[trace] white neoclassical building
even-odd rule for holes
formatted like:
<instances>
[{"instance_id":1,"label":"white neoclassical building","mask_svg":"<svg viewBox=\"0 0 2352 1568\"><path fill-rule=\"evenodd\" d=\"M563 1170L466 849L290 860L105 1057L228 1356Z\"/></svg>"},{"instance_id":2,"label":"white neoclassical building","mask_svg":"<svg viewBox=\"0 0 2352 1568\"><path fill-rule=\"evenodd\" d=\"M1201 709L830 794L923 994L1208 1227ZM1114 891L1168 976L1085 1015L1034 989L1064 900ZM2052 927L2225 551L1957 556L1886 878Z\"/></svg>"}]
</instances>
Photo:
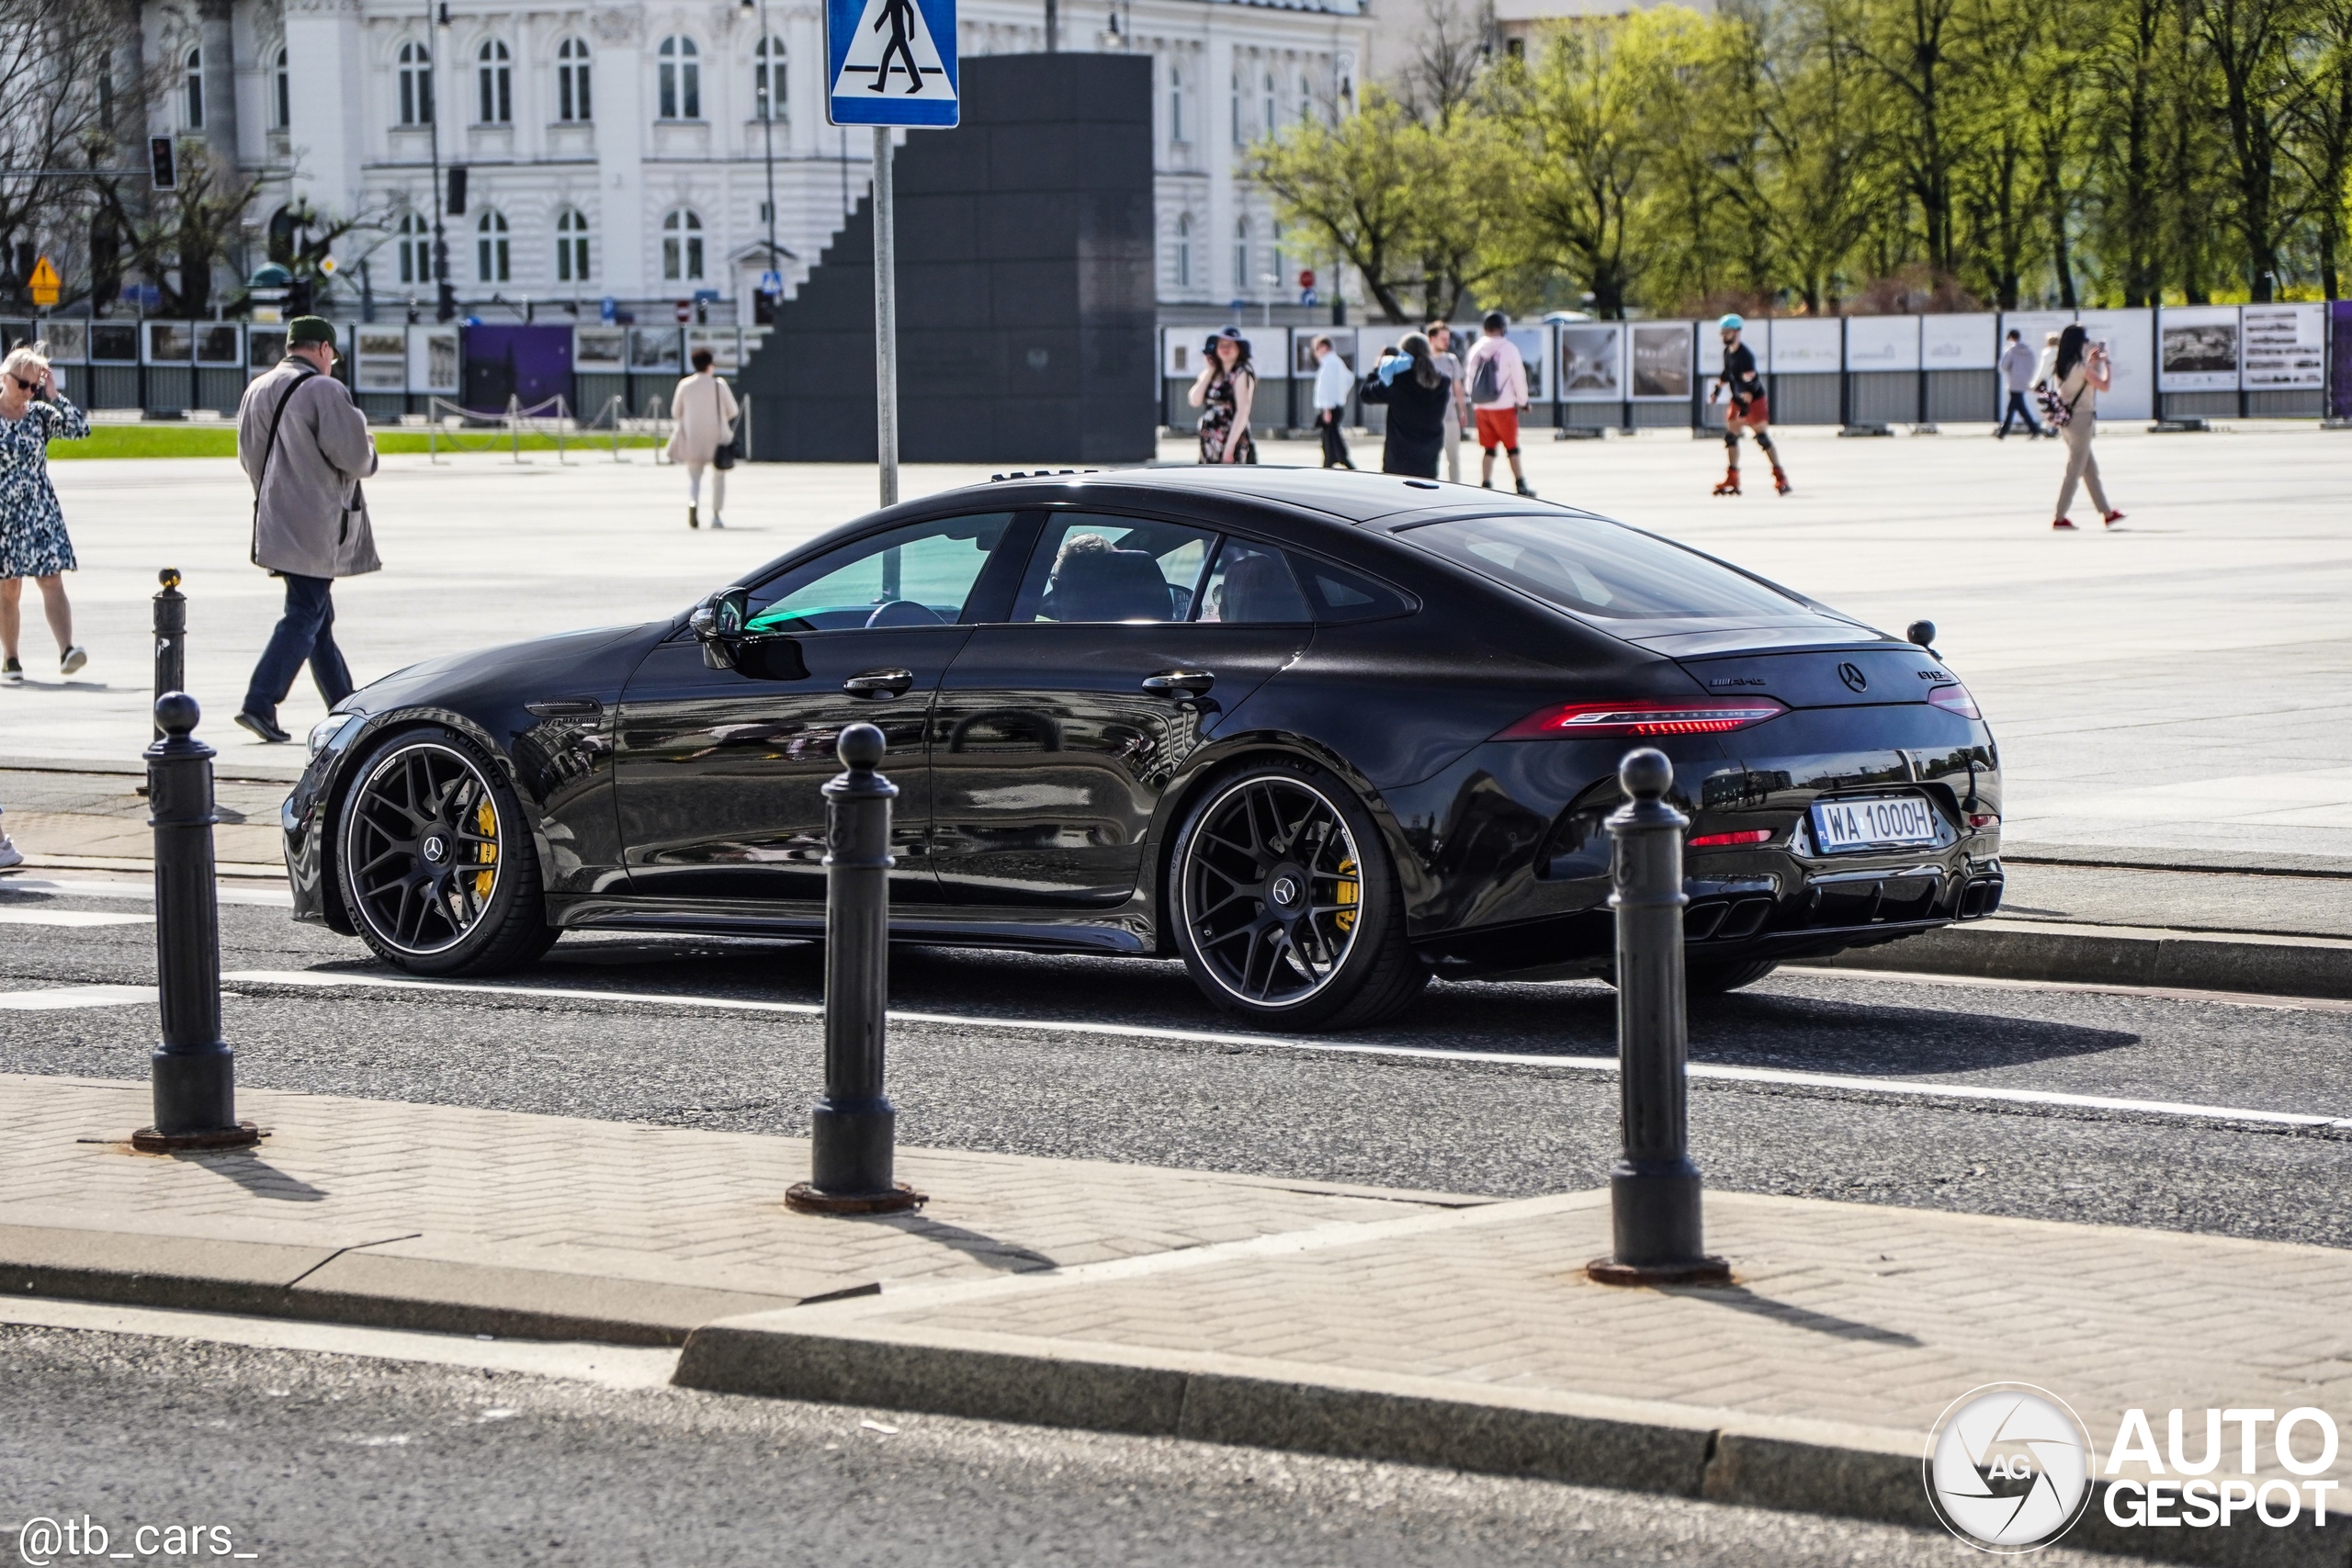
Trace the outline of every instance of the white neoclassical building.
<instances>
[{"instance_id":1,"label":"white neoclassical building","mask_svg":"<svg viewBox=\"0 0 2352 1568\"><path fill-rule=\"evenodd\" d=\"M701 296L715 320L748 320L768 255L770 177L777 268L794 290L866 187L870 141L825 123L821 7L798 0L622 0L584 6L490 0L145 0L141 48L174 82L155 130L198 137L264 178L255 221L305 201L319 214L379 213L384 223L336 245L345 281L363 281L379 316L433 303L434 171L464 170L464 212L444 216L450 282L467 311L502 320L527 300L540 309L574 302L589 316L608 298L639 317ZM1317 260L1284 248L1271 207L1242 175L1245 148L1267 128L1351 106L1370 28L1360 0L1069 0L1058 15L1061 48L1148 52L1155 62L1160 299L1177 320L1295 296L1295 273ZM961 0L960 47L967 56L1043 49L1044 0Z\"/></svg>"}]
</instances>

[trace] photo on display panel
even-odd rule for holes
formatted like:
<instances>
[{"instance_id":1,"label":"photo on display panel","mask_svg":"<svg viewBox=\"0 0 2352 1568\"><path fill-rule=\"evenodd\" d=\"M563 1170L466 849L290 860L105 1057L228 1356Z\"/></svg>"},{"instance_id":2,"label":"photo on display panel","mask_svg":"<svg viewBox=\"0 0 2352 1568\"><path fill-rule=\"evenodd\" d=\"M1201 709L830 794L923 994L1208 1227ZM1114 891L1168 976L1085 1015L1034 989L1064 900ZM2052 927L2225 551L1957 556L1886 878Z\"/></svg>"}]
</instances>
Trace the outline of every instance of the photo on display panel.
<instances>
[{"instance_id":1,"label":"photo on display panel","mask_svg":"<svg viewBox=\"0 0 2352 1568\"><path fill-rule=\"evenodd\" d=\"M1634 398L1689 398L1691 389L1692 327L1688 323L1638 324L1632 329L1632 393Z\"/></svg>"},{"instance_id":2,"label":"photo on display panel","mask_svg":"<svg viewBox=\"0 0 2352 1568\"><path fill-rule=\"evenodd\" d=\"M1610 400L1622 396L1619 366L1619 346L1622 329L1615 325L1574 325L1560 328L1560 352L1563 396L1572 399Z\"/></svg>"},{"instance_id":3,"label":"photo on display panel","mask_svg":"<svg viewBox=\"0 0 2352 1568\"><path fill-rule=\"evenodd\" d=\"M54 319L41 323L41 333L48 345L48 357L54 362L79 363L87 357L87 322L65 319Z\"/></svg>"},{"instance_id":4,"label":"photo on display panel","mask_svg":"<svg viewBox=\"0 0 2352 1568\"><path fill-rule=\"evenodd\" d=\"M594 373L620 373L626 370L627 330L619 327L605 328L581 327L575 331L574 367L576 371Z\"/></svg>"},{"instance_id":5,"label":"photo on display panel","mask_svg":"<svg viewBox=\"0 0 2352 1568\"><path fill-rule=\"evenodd\" d=\"M2313 304L2248 305L2242 309L2244 386L2255 389L2315 389L2324 384L2325 337L2323 307Z\"/></svg>"},{"instance_id":6,"label":"photo on display panel","mask_svg":"<svg viewBox=\"0 0 2352 1568\"><path fill-rule=\"evenodd\" d=\"M425 336L426 373L425 388L435 390L456 390L459 384L459 345L456 333L435 333Z\"/></svg>"},{"instance_id":7,"label":"photo on display panel","mask_svg":"<svg viewBox=\"0 0 2352 1568\"><path fill-rule=\"evenodd\" d=\"M2161 337L2162 370L2167 376L2203 375L2235 375L2238 366L2238 328L2235 322L2223 321L2191 324L2165 324Z\"/></svg>"},{"instance_id":8,"label":"photo on display panel","mask_svg":"<svg viewBox=\"0 0 2352 1568\"><path fill-rule=\"evenodd\" d=\"M356 385L363 391L405 391L407 384L407 334L404 326L378 329L362 327L356 333L357 371Z\"/></svg>"}]
</instances>

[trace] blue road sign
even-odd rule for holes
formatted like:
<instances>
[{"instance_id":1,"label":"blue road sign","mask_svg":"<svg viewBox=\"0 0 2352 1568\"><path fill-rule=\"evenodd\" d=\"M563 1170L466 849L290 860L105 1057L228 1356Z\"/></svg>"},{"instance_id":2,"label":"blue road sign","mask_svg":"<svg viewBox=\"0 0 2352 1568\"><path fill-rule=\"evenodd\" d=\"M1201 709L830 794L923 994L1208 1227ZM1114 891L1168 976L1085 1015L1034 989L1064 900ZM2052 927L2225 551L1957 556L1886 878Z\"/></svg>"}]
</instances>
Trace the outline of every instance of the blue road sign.
<instances>
[{"instance_id":1,"label":"blue road sign","mask_svg":"<svg viewBox=\"0 0 2352 1568\"><path fill-rule=\"evenodd\" d=\"M837 126L954 127L959 122L958 72L956 0L827 0L828 121Z\"/></svg>"}]
</instances>

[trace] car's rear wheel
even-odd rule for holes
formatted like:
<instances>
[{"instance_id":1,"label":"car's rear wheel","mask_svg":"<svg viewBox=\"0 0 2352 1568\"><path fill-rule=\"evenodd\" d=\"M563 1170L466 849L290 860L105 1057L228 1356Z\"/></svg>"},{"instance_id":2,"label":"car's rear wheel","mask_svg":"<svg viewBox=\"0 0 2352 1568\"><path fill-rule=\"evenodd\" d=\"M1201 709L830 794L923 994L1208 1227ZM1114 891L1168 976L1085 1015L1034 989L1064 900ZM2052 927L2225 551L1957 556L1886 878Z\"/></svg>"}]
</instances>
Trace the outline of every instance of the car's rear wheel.
<instances>
[{"instance_id":1,"label":"car's rear wheel","mask_svg":"<svg viewBox=\"0 0 2352 1568\"><path fill-rule=\"evenodd\" d=\"M402 970L425 975L492 974L529 963L551 946L557 933L545 922L540 877L524 808L503 774L471 741L445 727L401 731L362 758L338 816L337 875L345 906L361 937L378 955Z\"/></svg>"},{"instance_id":2,"label":"car's rear wheel","mask_svg":"<svg viewBox=\"0 0 2352 1568\"><path fill-rule=\"evenodd\" d=\"M1170 900L1176 943L1195 982L1216 1007L1260 1025L1297 1030L1361 1028L1392 1017L1420 992L1429 973L1408 944L1398 880L1372 817L1346 786L1324 770L1295 761L1269 760L1216 781L1189 812L1173 848Z\"/></svg>"},{"instance_id":3,"label":"car's rear wheel","mask_svg":"<svg viewBox=\"0 0 2352 1568\"><path fill-rule=\"evenodd\" d=\"M1756 961L1742 963L1697 963L1686 964L1687 991L1693 995L1722 994L1751 985L1771 974L1779 965L1774 961Z\"/></svg>"}]
</instances>

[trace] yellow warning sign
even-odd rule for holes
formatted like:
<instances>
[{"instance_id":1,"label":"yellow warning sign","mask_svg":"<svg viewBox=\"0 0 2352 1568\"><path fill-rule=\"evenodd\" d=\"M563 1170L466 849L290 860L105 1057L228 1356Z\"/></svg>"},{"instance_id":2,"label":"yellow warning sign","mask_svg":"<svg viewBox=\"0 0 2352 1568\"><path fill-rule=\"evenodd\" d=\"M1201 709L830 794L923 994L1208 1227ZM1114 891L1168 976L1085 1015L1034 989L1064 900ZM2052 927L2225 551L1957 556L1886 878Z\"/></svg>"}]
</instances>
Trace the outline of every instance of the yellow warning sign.
<instances>
[{"instance_id":1,"label":"yellow warning sign","mask_svg":"<svg viewBox=\"0 0 2352 1568\"><path fill-rule=\"evenodd\" d=\"M59 301L62 280L59 274L48 257L42 255L38 260L28 281L34 305L43 308L54 307Z\"/></svg>"}]
</instances>

